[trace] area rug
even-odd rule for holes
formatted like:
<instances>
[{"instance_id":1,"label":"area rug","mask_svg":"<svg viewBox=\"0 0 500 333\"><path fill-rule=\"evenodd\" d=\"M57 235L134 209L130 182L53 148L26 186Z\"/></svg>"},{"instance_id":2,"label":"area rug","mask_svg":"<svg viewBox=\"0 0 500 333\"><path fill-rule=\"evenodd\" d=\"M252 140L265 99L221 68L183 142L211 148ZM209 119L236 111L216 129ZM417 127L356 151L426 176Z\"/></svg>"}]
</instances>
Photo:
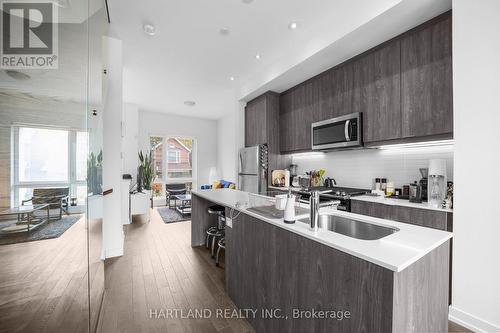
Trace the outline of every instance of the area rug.
<instances>
[{"instance_id":1,"label":"area rug","mask_svg":"<svg viewBox=\"0 0 500 333\"><path fill-rule=\"evenodd\" d=\"M60 236L81 218L81 215L72 215L68 216L64 216L61 220L51 221L31 232L26 232L11 234L4 234L0 233L0 245L5 245L26 242L48 239L56 238ZM9 223L0 224L0 228L7 227ZM10 223L11 224L16 223L14 222Z\"/></svg>"},{"instance_id":2,"label":"area rug","mask_svg":"<svg viewBox=\"0 0 500 333\"><path fill-rule=\"evenodd\" d=\"M190 220L191 216L190 215L186 215L184 216L178 212L174 209L171 209L167 207L158 207L157 210L163 220L165 224L172 223L186 221Z\"/></svg>"}]
</instances>

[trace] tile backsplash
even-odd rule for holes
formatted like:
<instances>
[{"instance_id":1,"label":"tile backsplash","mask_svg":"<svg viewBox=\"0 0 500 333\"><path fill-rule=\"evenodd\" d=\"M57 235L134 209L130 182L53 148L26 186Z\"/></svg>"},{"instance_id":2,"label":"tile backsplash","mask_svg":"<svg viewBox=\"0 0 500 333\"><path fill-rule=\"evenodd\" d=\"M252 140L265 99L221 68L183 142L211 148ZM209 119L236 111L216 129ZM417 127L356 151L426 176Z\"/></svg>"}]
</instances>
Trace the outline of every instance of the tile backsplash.
<instances>
[{"instance_id":1,"label":"tile backsplash","mask_svg":"<svg viewBox=\"0 0 500 333\"><path fill-rule=\"evenodd\" d=\"M453 180L453 146L442 146L440 147L412 148L390 150L374 149L369 149L355 150L331 152L314 156L306 155L302 156L298 155L292 157L293 163L297 164L299 174L303 174L307 171L323 168L326 170L325 177L331 177L335 178L339 186L359 187L368 189L372 187L375 178L386 178L394 183L396 187L400 187L404 184L408 184L414 181L422 179L418 168L427 168L430 159L445 159L447 168L447 180Z\"/></svg>"}]
</instances>

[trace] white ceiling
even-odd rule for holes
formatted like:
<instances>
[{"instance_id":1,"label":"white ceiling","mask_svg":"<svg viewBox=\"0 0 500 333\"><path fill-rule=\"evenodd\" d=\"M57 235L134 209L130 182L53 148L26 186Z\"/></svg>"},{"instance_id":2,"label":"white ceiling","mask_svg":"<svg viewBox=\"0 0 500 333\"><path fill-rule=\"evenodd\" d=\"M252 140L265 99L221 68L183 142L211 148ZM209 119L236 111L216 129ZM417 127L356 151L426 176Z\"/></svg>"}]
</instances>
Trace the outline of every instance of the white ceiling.
<instances>
[{"instance_id":1,"label":"white ceiling","mask_svg":"<svg viewBox=\"0 0 500 333\"><path fill-rule=\"evenodd\" d=\"M124 101L136 104L143 110L163 112L214 119L234 110L235 100L241 97L237 95L241 88L257 77L272 77L276 76L397 4L402 0L255 0L248 5L239 0L171 0L167 1L147 0L109 0L111 27L123 41L124 65ZM144 23L152 23L156 28L156 34L153 38L143 33L142 27ZM295 31L288 30L288 23L296 20L299 26ZM196 101L196 107L187 107L182 103L186 100ZM222 28L229 28L229 36L221 36L218 31ZM263 56L259 61L254 58L257 52ZM229 76L234 76L236 80L230 81Z\"/></svg>"}]
</instances>

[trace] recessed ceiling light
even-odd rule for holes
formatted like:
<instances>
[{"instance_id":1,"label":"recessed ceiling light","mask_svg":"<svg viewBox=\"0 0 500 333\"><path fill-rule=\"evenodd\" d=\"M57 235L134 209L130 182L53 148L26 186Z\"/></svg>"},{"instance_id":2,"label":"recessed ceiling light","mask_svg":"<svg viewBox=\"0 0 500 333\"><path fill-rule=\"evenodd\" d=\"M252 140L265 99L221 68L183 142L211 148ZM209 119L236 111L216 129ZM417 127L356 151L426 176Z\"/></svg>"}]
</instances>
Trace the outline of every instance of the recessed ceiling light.
<instances>
[{"instance_id":1,"label":"recessed ceiling light","mask_svg":"<svg viewBox=\"0 0 500 333\"><path fill-rule=\"evenodd\" d=\"M144 23L143 28L144 33L150 36L154 36L156 34L156 30L154 26L151 24L145 24Z\"/></svg>"},{"instance_id":2,"label":"recessed ceiling light","mask_svg":"<svg viewBox=\"0 0 500 333\"><path fill-rule=\"evenodd\" d=\"M290 23L289 23L288 27L290 30L294 30L296 29L298 25L297 26L297 22L292 22Z\"/></svg>"},{"instance_id":3,"label":"recessed ceiling light","mask_svg":"<svg viewBox=\"0 0 500 333\"><path fill-rule=\"evenodd\" d=\"M227 28L222 28L219 30L219 34L223 36L226 36L230 34L230 30Z\"/></svg>"},{"instance_id":4,"label":"recessed ceiling light","mask_svg":"<svg viewBox=\"0 0 500 333\"><path fill-rule=\"evenodd\" d=\"M249 4L253 2L253 0L243 0L241 1L245 4Z\"/></svg>"},{"instance_id":5,"label":"recessed ceiling light","mask_svg":"<svg viewBox=\"0 0 500 333\"><path fill-rule=\"evenodd\" d=\"M184 105L191 107L196 105L195 101L191 101L187 100L188 101L184 101Z\"/></svg>"},{"instance_id":6,"label":"recessed ceiling light","mask_svg":"<svg viewBox=\"0 0 500 333\"><path fill-rule=\"evenodd\" d=\"M232 76L230 77L229 78L230 81L234 81L235 79L236 78Z\"/></svg>"},{"instance_id":7,"label":"recessed ceiling light","mask_svg":"<svg viewBox=\"0 0 500 333\"><path fill-rule=\"evenodd\" d=\"M255 59L259 60L260 58L261 60L261 55L260 54L256 54L255 57Z\"/></svg>"}]
</instances>

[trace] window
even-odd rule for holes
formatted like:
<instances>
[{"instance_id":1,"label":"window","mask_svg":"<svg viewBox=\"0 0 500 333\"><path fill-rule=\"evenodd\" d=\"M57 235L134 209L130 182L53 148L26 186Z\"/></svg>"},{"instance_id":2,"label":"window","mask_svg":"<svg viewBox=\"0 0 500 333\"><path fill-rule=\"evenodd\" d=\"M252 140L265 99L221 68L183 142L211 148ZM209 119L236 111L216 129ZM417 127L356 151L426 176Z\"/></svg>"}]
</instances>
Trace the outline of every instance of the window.
<instances>
[{"instance_id":1,"label":"window","mask_svg":"<svg viewBox=\"0 0 500 333\"><path fill-rule=\"evenodd\" d=\"M47 187L70 187L70 197L77 198L78 204L85 204L85 199L87 195L87 180L88 132L74 130L31 127L17 127L13 127L14 146L13 173L12 185L13 205L21 204L22 200L30 199L34 188Z\"/></svg>"},{"instance_id":2,"label":"window","mask_svg":"<svg viewBox=\"0 0 500 333\"><path fill-rule=\"evenodd\" d=\"M196 186L195 181L196 173L193 160L195 157L195 139L184 137L174 137L150 136L150 148L152 151L153 161L157 177L152 185L153 189L153 196L159 198L163 197L165 183L185 183L191 186Z\"/></svg>"},{"instance_id":3,"label":"window","mask_svg":"<svg viewBox=\"0 0 500 333\"><path fill-rule=\"evenodd\" d=\"M167 179L174 180L193 180L193 164L192 157L194 144L194 140L190 138L176 137L169 137L167 140L168 144L167 157L168 155L167 164Z\"/></svg>"},{"instance_id":4,"label":"window","mask_svg":"<svg viewBox=\"0 0 500 333\"><path fill-rule=\"evenodd\" d=\"M168 163L180 163L180 151L178 150L173 150L169 149L168 152Z\"/></svg>"},{"instance_id":5,"label":"window","mask_svg":"<svg viewBox=\"0 0 500 333\"><path fill-rule=\"evenodd\" d=\"M151 137L150 138L150 145L152 152L153 162L155 169L157 177L157 179L162 179L163 177L163 137L153 136Z\"/></svg>"},{"instance_id":6,"label":"window","mask_svg":"<svg viewBox=\"0 0 500 333\"><path fill-rule=\"evenodd\" d=\"M19 182L42 182L51 181L53 182L69 180L68 169L69 154L68 143L68 131L36 128L19 128L18 163L18 176Z\"/></svg>"}]
</instances>

